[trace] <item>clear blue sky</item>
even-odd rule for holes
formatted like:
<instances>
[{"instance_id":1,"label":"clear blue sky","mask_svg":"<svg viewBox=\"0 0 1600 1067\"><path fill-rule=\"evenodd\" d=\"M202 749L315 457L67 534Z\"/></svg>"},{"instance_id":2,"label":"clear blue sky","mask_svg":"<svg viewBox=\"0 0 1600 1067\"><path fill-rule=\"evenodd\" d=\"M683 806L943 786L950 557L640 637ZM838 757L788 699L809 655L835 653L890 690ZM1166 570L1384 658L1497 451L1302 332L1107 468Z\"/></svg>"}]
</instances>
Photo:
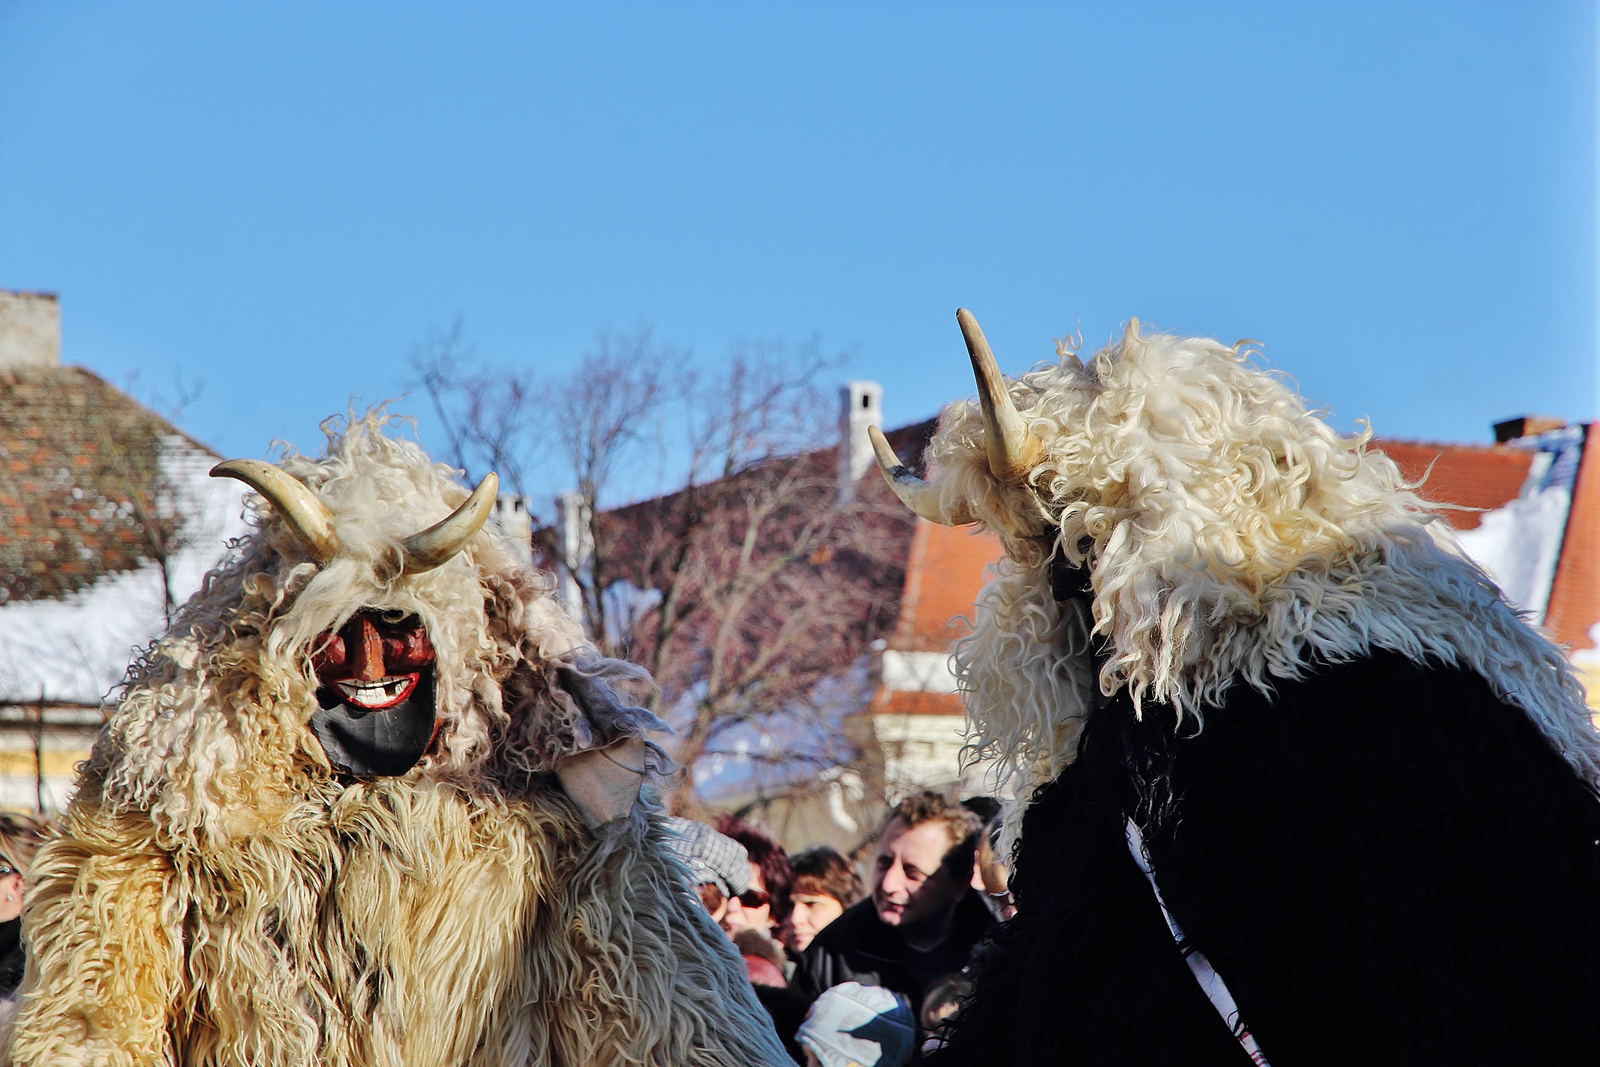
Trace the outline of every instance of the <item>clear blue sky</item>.
<instances>
[{"instance_id":1,"label":"clear blue sky","mask_svg":"<svg viewBox=\"0 0 1600 1067\"><path fill-rule=\"evenodd\" d=\"M848 374L882 380L891 424L924 417L971 388L952 311L974 308L1009 372L1020 372L1076 327L1095 345L1131 315L1176 331L1252 339L1342 426L1369 415L1382 435L1483 441L1492 420L1529 411L1592 419L1596 406L1595 15L1593 3L1451 3L787 4L93 4L0 2L0 287L57 290L63 299L65 356L146 397L173 395L175 375L205 386L182 420L189 431L228 455L260 455L277 435L315 448L317 421L348 403L404 393L412 342L460 314L484 358L558 372L603 328L644 322L709 362L740 338L806 338L849 352Z\"/></svg>"}]
</instances>

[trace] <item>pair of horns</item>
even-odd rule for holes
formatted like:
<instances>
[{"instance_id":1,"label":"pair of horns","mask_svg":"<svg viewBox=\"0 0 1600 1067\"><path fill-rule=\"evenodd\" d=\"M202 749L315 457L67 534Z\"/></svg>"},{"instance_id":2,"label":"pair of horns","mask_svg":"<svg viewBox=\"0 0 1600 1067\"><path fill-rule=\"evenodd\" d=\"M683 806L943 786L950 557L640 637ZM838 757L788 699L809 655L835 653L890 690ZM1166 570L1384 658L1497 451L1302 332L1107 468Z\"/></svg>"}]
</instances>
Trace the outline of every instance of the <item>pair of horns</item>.
<instances>
[{"instance_id":1,"label":"pair of horns","mask_svg":"<svg viewBox=\"0 0 1600 1067\"><path fill-rule=\"evenodd\" d=\"M245 483L272 503L317 562L326 564L339 553L340 545L329 508L303 483L277 466L258 460L242 459L223 462L210 471L211 476L233 478ZM403 574L421 573L440 566L460 552L487 520L497 495L498 477L492 472L483 479L465 502L446 518L402 542Z\"/></svg>"},{"instance_id":2,"label":"pair of horns","mask_svg":"<svg viewBox=\"0 0 1600 1067\"><path fill-rule=\"evenodd\" d=\"M1033 435L1012 400L994 356L975 318L965 309L958 309L956 314L968 351L978 388L978 397L984 420L987 460L992 474L1005 484L1019 484L1042 455L1043 443ZM878 427L868 428L878 463L895 494L920 517L946 525L959 525L977 521L970 508L963 503L948 511L939 503L937 487L913 475L899 460Z\"/></svg>"}]
</instances>

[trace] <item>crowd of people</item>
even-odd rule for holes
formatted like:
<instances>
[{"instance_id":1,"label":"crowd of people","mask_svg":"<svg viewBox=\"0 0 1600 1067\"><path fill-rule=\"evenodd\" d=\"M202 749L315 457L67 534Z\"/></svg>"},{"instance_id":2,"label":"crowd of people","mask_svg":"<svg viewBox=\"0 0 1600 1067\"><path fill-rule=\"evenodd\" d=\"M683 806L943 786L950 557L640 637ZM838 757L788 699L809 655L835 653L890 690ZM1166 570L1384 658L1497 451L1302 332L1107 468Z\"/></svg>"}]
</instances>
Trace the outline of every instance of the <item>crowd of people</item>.
<instances>
[{"instance_id":1,"label":"crowd of people","mask_svg":"<svg viewBox=\"0 0 1600 1067\"><path fill-rule=\"evenodd\" d=\"M796 1063L817 1067L901 1067L932 1050L971 986L967 972L976 948L993 927L1015 913L1007 888L1007 869L997 856L998 804L987 797L957 803L934 791L922 791L903 798L856 857L867 875L865 882L849 857L821 844L790 855L770 836L734 815L720 815L712 825L680 818L669 820L669 844L688 866L702 902L739 951L756 994Z\"/></svg>"}]
</instances>

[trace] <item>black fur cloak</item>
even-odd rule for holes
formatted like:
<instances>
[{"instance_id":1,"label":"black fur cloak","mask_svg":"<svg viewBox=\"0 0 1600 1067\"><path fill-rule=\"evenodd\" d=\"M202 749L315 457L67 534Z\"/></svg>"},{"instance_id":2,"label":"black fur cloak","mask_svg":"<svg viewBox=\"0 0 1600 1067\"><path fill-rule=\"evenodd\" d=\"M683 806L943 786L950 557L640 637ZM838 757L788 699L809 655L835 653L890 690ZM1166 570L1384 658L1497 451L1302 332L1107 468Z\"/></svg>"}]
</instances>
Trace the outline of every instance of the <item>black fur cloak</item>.
<instances>
[{"instance_id":1,"label":"black fur cloak","mask_svg":"<svg viewBox=\"0 0 1600 1067\"><path fill-rule=\"evenodd\" d=\"M1184 962L1149 883L1134 861L1126 831L1130 817L1141 830L1161 895L1187 939L1221 974L1266 1059L1275 1067L1368 1064L1600 1064L1600 802L1522 711L1501 701L1479 675L1380 653L1277 684L1271 696L1235 684L1221 706L1205 709L1203 730L1178 728L1170 707L1147 704L1139 717L1124 693L1090 715L1075 762L1039 792L1025 818L1013 884L1020 912L998 935L939 1067L1060 1064L1201 1066L1251 1062Z\"/></svg>"}]
</instances>

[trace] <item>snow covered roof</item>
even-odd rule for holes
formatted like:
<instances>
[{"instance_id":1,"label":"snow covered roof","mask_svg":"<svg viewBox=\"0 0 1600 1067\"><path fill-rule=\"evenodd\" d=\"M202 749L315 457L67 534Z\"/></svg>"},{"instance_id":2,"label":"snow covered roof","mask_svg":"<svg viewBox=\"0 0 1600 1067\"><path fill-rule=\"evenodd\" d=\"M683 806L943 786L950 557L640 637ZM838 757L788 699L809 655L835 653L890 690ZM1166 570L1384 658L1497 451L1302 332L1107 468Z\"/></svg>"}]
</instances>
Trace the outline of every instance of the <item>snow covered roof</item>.
<instances>
[{"instance_id":1,"label":"snow covered roof","mask_svg":"<svg viewBox=\"0 0 1600 1067\"><path fill-rule=\"evenodd\" d=\"M1554 639L1578 651L1595 647L1590 631L1600 620L1600 459L1594 455L1598 444L1589 424L1554 427L1495 446L1380 441L1374 443L1392 457L1409 479L1427 477L1421 493L1428 500L1482 510L1445 510L1440 514L1457 529L1464 549L1497 579L1505 593ZM1558 420L1536 420L1541 427Z\"/></svg>"},{"instance_id":2,"label":"snow covered roof","mask_svg":"<svg viewBox=\"0 0 1600 1067\"><path fill-rule=\"evenodd\" d=\"M0 593L0 704L34 702L96 706L116 687L134 656L165 628L168 606L185 601L224 554L226 540L243 534L243 485L208 478L207 471L219 458L107 383L79 367L0 370Z\"/></svg>"}]
</instances>

